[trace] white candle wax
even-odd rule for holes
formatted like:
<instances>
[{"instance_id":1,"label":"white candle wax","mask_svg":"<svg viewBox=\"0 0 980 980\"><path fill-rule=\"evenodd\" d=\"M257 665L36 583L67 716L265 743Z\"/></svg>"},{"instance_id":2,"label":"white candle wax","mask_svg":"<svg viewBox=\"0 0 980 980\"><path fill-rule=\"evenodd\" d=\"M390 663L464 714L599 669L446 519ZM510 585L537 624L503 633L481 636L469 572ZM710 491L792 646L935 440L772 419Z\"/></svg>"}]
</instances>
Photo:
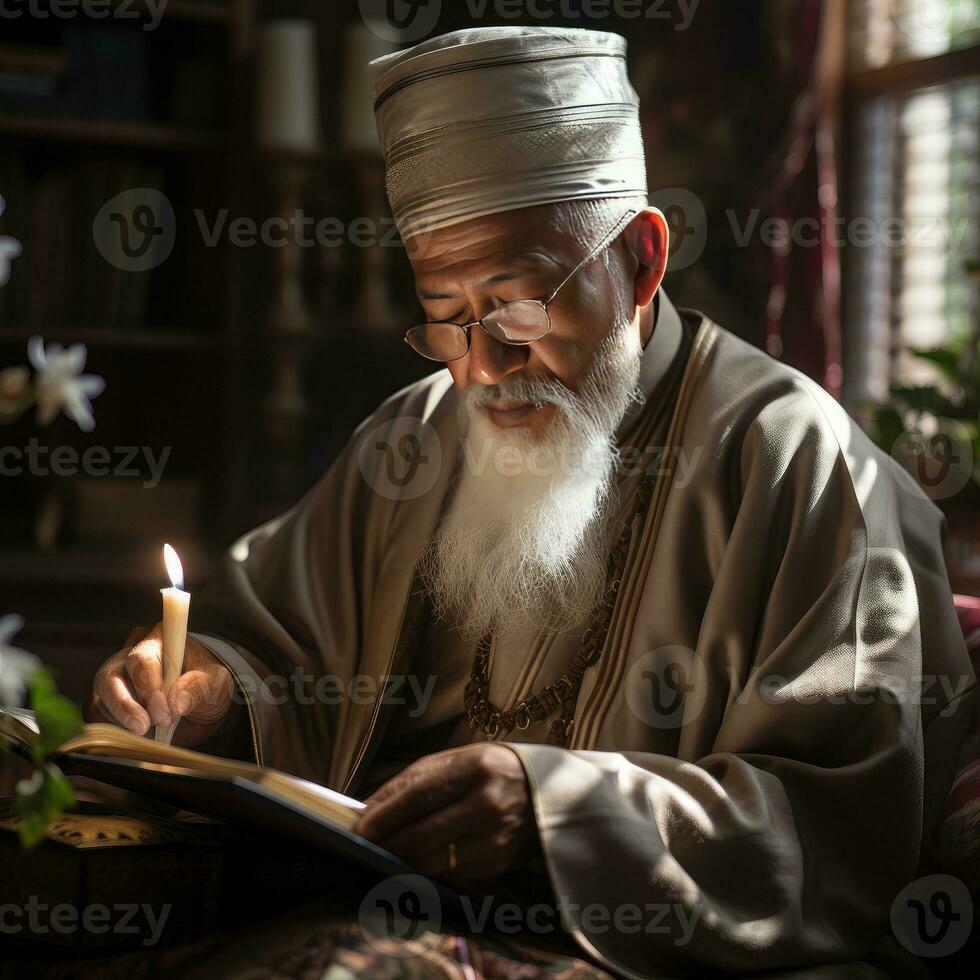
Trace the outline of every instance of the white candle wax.
<instances>
[{"instance_id":1,"label":"white candle wax","mask_svg":"<svg viewBox=\"0 0 980 980\"><path fill-rule=\"evenodd\" d=\"M164 695L168 697L171 689L183 671L183 663L186 640L190 599L190 594L178 586L183 586L183 574L176 554L169 546L164 547L168 570L174 583L172 587L161 590L163 606L162 629L162 671ZM175 720L168 726L156 726L154 740L170 744L179 718Z\"/></svg>"}]
</instances>

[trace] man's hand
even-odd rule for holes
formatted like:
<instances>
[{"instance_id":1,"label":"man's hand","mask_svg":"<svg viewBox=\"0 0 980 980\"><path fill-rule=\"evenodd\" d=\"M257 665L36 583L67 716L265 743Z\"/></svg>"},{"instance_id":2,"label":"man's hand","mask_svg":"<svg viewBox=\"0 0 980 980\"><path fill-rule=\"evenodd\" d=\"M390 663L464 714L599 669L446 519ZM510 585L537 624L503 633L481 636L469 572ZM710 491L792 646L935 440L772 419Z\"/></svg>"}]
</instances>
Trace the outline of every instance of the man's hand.
<instances>
[{"instance_id":1,"label":"man's hand","mask_svg":"<svg viewBox=\"0 0 980 980\"><path fill-rule=\"evenodd\" d=\"M367 805L356 832L403 858L419 872L433 876L472 879L495 877L515 866L537 843L525 772L516 753L501 743L480 743L424 756L384 785L366 801ZM450 860L450 843L454 844L457 866L453 872Z\"/></svg>"},{"instance_id":2,"label":"man's hand","mask_svg":"<svg viewBox=\"0 0 980 980\"><path fill-rule=\"evenodd\" d=\"M95 677L94 689L103 710L114 721L138 735L144 735L152 725L167 725L179 718L183 719L175 735L175 743L191 747L211 738L231 707L234 682L230 671L205 647L191 637L187 636L182 673L166 697L163 692L162 669L162 632L159 624L135 645L125 647L102 664Z\"/></svg>"}]
</instances>

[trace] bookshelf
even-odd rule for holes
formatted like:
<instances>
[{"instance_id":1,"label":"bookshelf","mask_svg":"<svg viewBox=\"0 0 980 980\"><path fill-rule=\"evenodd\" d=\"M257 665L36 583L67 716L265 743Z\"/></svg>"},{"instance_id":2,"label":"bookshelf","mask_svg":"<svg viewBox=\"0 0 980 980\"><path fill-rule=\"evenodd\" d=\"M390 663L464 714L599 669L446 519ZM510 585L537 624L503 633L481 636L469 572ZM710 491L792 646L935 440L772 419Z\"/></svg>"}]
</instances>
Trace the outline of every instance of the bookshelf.
<instances>
[{"instance_id":1,"label":"bookshelf","mask_svg":"<svg viewBox=\"0 0 980 980\"><path fill-rule=\"evenodd\" d=\"M222 346L222 338L202 335L191 330L178 327L158 327L151 330L143 328L108 328L82 323L53 325L44 328L45 341L56 341L66 345L81 338L91 348L114 350L159 351L212 351ZM30 338L38 333L38 329L31 325L14 323L3 326L3 340L8 343L20 340L25 345Z\"/></svg>"},{"instance_id":2,"label":"bookshelf","mask_svg":"<svg viewBox=\"0 0 980 980\"><path fill-rule=\"evenodd\" d=\"M218 152L226 147L226 140L222 135L204 132L198 132L160 125L137 124L74 118L70 117L32 118L9 114L0 116L0 136L54 142L76 142L145 150L183 152Z\"/></svg>"},{"instance_id":3,"label":"bookshelf","mask_svg":"<svg viewBox=\"0 0 980 980\"><path fill-rule=\"evenodd\" d=\"M19 612L28 622L17 641L55 667L68 694L84 696L94 666L123 640L132 625L158 617L161 533L182 549L192 581L200 582L226 543L250 526L248 419L256 412L250 384L255 324L242 252L223 242L207 247L195 233L194 207L248 214L254 184L250 78L258 15L256 0L168 0L156 29L142 31L153 11L147 3L125 3L130 16L96 20L25 17L6 21L0 48L0 191L7 203L0 231L21 241L24 253L12 263L10 281L0 289L0 367L25 363L29 337L88 346L87 372L103 375L107 390L94 402L97 430L85 435L64 418L42 430L31 416L0 428L0 444L22 454L32 441L81 453L102 446L118 461L117 447L147 446L156 459L169 446L165 470L154 492L145 491L146 475L67 479L28 470L15 479L0 475L0 613ZM91 229L99 205L136 186L156 187L175 205L177 240L167 260L146 272L120 273L98 252Z\"/></svg>"}]
</instances>

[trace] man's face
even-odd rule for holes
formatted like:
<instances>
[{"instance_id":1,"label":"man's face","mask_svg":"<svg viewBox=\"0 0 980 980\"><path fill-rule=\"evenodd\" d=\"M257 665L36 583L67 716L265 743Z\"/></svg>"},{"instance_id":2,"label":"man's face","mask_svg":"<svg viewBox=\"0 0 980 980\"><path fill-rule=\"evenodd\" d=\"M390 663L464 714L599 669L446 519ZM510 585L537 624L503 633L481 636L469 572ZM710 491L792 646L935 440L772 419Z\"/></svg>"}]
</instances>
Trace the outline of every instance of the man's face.
<instances>
[{"instance_id":1,"label":"man's face","mask_svg":"<svg viewBox=\"0 0 980 980\"><path fill-rule=\"evenodd\" d=\"M578 242L572 234L558 232L549 221L549 205L490 215L408 239L408 253L414 269L418 295L428 320L467 323L485 316L493 309L509 301L546 297L609 229L596 227L590 242ZM598 255L575 274L549 307L551 330L545 337L526 346L506 346L478 327L472 328L470 351L447 366L457 386L464 392L475 385L494 386L507 377L557 382L575 393L592 366L599 346L622 316L634 314L632 282L622 241L611 246L608 264ZM535 436L545 431L558 408L548 403L537 409L532 403L495 400L481 408L496 427L526 426Z\"/></svg>"}]
</instances>

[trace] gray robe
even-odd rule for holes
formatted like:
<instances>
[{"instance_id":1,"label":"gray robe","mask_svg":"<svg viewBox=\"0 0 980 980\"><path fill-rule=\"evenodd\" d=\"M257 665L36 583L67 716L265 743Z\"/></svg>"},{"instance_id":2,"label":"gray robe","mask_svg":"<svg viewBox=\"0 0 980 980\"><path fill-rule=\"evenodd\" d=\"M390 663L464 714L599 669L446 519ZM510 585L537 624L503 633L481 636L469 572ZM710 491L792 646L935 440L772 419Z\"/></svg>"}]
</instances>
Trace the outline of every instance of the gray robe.
<instances>
[{"instance_id":1,"label":"gray robe","mask_svg":"<svg viewBox=\"0 0 980 980\"><path fill-rule=\"evenodd\" d=\"M626 468L618 489L624 516L644 468L658 472L651 502L632 528L629 555L604 651L583 679L568 750L543 745L539 730L507 737L525 765L547 870L567 927L588 953L612 969L637 978L802 967L859 960L887 932L892 899L915 875L921 851L941 811L972 706L975 682L953 607L941 549L942 515L901 467L879 450L821 387L698 315L677 312L662 295L654 332L643 354L642 379L648 401L625 418L619 434ZM191 607L195 634L230 666L247 698L256 760L355 793L364 786L399 698L375 684L411 670L425 623L414 565L435 526L459 452L458 397L444 370L394 395L359 428L334 466L294 509L233 545L216 579ZM535 670L515 668L498 696L539 688L575 653L578 636L527 637L525 659ZM618 927L584 909L597 903L607 909L636 908L655 928ZM316 678L331 676L330 697L310 696ZM297 697L296 671L308 679Z\"/></svg>"}]
</instances>

